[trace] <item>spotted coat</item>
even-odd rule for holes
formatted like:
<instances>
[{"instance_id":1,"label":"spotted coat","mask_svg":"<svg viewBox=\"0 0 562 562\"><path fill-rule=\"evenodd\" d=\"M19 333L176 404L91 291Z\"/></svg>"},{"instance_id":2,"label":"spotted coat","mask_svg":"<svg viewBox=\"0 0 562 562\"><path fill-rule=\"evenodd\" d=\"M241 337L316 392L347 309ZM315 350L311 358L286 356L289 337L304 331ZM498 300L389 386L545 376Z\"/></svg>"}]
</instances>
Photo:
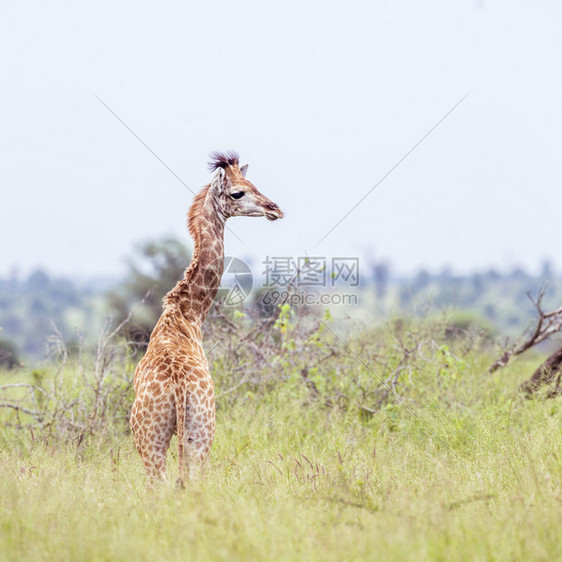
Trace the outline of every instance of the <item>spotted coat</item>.
<instances>
[{"instance_id":1,"label":"spotted coat","mask_svg":"<svg viewBox=\"0 0 562 562\"><path fill-rule=\"evenodd\" d=\"M194 241L194 250L191 262L183 278L164 298L162 314L151 335L146 353L137 366L134 380L135 398L131 412L130 421L134 442L144 464L149 480L164 479L166 475L166 455L172 436L177 433L180 483L199 473L209 454L215 433L215 407L214 386L203 347L201 328L218 290L223 270L225 221L232 216L265 216L271 221L283 216L279 207L264 196L244 177L247 166L240 169L236 153L213 154L212 169L217 171L211 184L207 186L196 196L188 214L189 231Z\"/></svg>"}]
</instances>

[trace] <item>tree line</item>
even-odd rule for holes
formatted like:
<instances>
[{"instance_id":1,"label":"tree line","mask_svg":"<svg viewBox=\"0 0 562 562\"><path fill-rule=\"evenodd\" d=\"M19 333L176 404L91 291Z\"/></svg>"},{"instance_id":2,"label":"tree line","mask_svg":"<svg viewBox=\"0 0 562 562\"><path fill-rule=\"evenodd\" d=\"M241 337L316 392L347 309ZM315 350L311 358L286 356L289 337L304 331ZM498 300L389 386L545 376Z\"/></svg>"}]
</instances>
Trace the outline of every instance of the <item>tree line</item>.
<instances>
[{"instance_id":1,"label":"tree line","mask_svg":"<svg viewBox=\"0 0 562 562\"><path fill-rule=\"evenodd\" d=\"M48 337L55 333L69 343L69 349L89 340L94 341L108 317L117 323L129 316L127 339L143 347L161 311L161 299L183 275L191 256L190 250L176 238L163 238L142 243L135 248L127 262L127 273L123 279L104 286L51 276L40 269L23 278L15 274L0 280L0 365L13 368L25 360L35 360L45 355ZM562 301L562 279L556 275L550 263L546 262L538 276L519 268L505 274L494 270L457 276L447 268L437 274L422 270L411 276L395 276L389 263L371 261L363 268L361 291L376 302L379 310L394 310L413 311L420 302L430 302L437 306L473 311L503 332L519 329L532 318L533 310L526 294L548 283L544 304L555 309Z\"/></svg>"}]
</instances>

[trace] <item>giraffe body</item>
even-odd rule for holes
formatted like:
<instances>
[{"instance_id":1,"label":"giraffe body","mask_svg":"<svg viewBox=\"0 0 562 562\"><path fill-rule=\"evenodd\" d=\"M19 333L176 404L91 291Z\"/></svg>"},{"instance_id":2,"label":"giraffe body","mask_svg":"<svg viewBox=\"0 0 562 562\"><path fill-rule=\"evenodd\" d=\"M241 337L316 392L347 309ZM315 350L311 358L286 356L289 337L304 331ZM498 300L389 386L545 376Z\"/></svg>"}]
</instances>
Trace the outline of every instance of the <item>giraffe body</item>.
<instances>
[{"instance_id":1,"label":"giraffe body","mask_svg":"<svg viewBox=\"0 0 562 562\"><path fill-rule=\"evenodd\" d=\"M214 385L203 348L201 328L219 287L223 270L225 221L232 216L265 216L271 221L283 216L278 206L260 193L244 176L247 167L240 168L236 153L213 154L212 170L218 170L212 182L197 195L189 212L189 229L194 241L193 258L184 278L164 297L163 312L151 335L146 353L137 366L134 383L135 397L130 420L134 441L150 480L164 479L166 475L166 454L173 434L177 433L180 482L198 473L209 455L215 432L215 414Z\"/></svg>"}]
</instances>

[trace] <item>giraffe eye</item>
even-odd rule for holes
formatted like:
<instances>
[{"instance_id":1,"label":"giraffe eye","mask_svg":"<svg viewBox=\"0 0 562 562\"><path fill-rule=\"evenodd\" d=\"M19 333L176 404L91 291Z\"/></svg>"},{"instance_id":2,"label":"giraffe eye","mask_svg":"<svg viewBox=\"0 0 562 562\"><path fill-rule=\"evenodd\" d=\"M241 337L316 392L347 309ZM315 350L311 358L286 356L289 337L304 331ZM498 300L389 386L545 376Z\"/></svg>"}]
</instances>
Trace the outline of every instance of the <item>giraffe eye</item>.
<instances>
[{"instance_id":1,"label":"giraffe eye","mask_svg":"<svg viewBox=\"0 0 562 562\"><path fill-rule=\"evenodd\" d=\"M240 192L231 193L230 196L234 199L238 199L242 198L245 194L245 192L243 191L238 191Z\"/></svg>"}]
</instances>

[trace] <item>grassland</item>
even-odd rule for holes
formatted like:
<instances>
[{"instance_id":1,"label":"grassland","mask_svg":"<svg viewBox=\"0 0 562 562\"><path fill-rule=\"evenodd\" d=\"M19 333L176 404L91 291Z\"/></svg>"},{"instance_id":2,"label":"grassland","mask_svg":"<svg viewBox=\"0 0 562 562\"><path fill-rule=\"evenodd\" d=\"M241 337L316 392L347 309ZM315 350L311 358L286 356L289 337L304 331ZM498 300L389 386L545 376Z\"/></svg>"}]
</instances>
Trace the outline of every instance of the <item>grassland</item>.
<instances>
[{"instance_id":1,"label":"grassland","mask_svg":"<svg viewBox=\"0 0 562 562\"><path fill-rule=\"evenodd\" d=\"M402 398L391 397L372 411L361 407L361 402L329 400L336 388L329 384L330 361L315 374L315 392L296 375L252 390L243 385L219 404L216 439L205 475L181 492L174 487L177 467L174 441L169 454L169 482L153 490L147 489L139 460L127 433L98 434L85 444L43 438L5 425L0 436L0 560L450 560L553 560L562 558L559 524L562 514L562 460L560 441L562 412L557 401L520 399L516 387L535 367L538 358L520 360L492 376L486 372L491 357L476 347L461 355L436 344L397 387ZM355 376L377 376L385 370L383 363L371 370L357 359ZM218 392L229 380L218 377ZM341 364L341 372L352 370L352 364ZM374 356L364 348L363 357ZM290 363L278 362L286 370Z\"/></svg>"}]
</instances>

